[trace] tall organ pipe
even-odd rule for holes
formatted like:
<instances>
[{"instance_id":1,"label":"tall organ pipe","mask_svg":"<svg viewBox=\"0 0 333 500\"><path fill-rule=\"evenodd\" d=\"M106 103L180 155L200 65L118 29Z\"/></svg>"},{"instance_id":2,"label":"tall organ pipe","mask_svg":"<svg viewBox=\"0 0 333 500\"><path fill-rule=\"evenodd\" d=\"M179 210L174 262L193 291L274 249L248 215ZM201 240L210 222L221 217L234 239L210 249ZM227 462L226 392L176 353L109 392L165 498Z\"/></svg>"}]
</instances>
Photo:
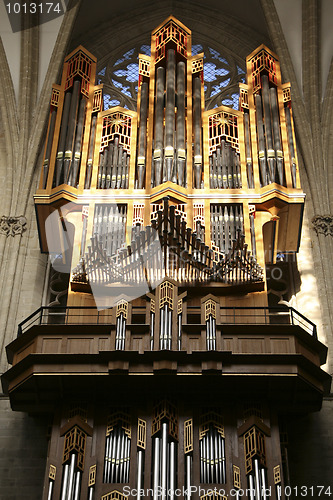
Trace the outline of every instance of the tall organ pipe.
<instances>
[{"instance_id":1,"label":"tall organ pipe","mask_svg":"<svg viewBox=\"0 0 333 500\"><path fill-rule=\"evenodd\" d=\"M175 479L176 463L175 442L171 441L169 450L170 454L170 479L169 483L170 495L168 495L169 499L170 500L174 500L175 494L174 494L176 486Z\"/></svg>"},{"instance_id":2,"label":"tall organ pipe","mask_svg":"<svg viewBox=\"0 0 333 500\"><path fill-rule=\"evenodd\" d=\"M278 107L276 89L272 87L269 92L270 92L270 99L272 114L273 122L273 126L274 142L275 150L277 165L277 171L279 183L281 185L283 185L283 154L281 145Z\"/></svg>"},{"instance_id":3,"label":"tall organ pipe","mask_svg":"<svg viewBox=\"0 0 333 500\"><path fill-rule=\"evenodd\" d=\"M193 108L194 114L194 171L195 187L199 189L201 187L202 169L202 155L201 132L201 79L197 76L194 80L194 104Z\"/></svg>"},{"instance_id":4,"label":"tall organ pipe","mask_svg":"<svg viewBox=\"0 0 333 500\"><path fill-rule=\"evenodd\" d=\"M254 186L253 173L252 158L250 142L250 133L249 118L249 114L245 112L244 114L244 118L245 140L246 155L247 169L247 174L248 186L250 189L255 187Z\"/></svg>"},{"instance_id":5,"label":"tall organ pipe","mask_svg":"<svg viewBox=\"0 0 333 500\"><path fill-rule=\"evenodd\" d=\"M166 89L165 121L165 172L164 174L167 181L170 181L172 176L174 152L174 141L175 119L175 52L173 49L169 49L167 53Z\"/></svg>"},{"instance_id":6,"label":"tall organ pipe","mask_svg":"<svg viewBox=\"0 0 333 500\"><path fill-rule=\"evenodd\" d=\"M90 139L87 166L85 184L85 189L89 189L91 184L91 177L93 161L93 153L95 136L96 126L97 117L95 114L92 118L91 128Z\"/></svg>"},{"instance_id":7,"label":"tall organ pipe","mask_svg":"<svg viewBox=\"0 0 333 500\"><path fill-rule=\"evenodd\" d=\"M155 438L154 458L154 462L153 481L153 500L158 500L160 495L158 490L159 482L160 459L160 441L159 437Z\"/></svg>"},{"instance_id":8,"label":"tall organ pipe","mask_svg":"<svg viewBox=\"0 0 333 500\"><path fill-rule=\"evenodd\" d=\"M147 82L143 82L141 86L140 118L139 135L138 154L138 158L137 162L138 166L138 188L142 189L144 184L145 166L146 133L147 131L147 115L148 93L148 86Z\"/></svg>"},{"instance_id":9,"label":"tall organ pipe","mask_svg":"<svg viewBox=\"0 0 333 500\"><path fill-rule=\"evenodd\" d=\"M66 145L64 159L64 182L66 183L68 180L68 176L72 160L73 148L74 135L76 127L77 116L79 96L80 92L80 81L76 80L73 86L73 95L71 100L71 104L69 113L68 126L66 140Z\"/></svg>"},{"instance_id":10,"label":"tall organ pipe","mask_svg":"<svg viewBox=\"0 0 333 500\"><path fill-rule=\"evenodd\" d=\"M256 111L257 129L258 134L259 158L259 163L261 175L262 183L264 185L270 184L270 179L269 174L267 170L264 134L263 124L262 109L261 95L256 95L255 98Z\"/></svg>"},{"instance_id":11,"label":"tall organ pipe","mask_svg":"<svg viewBox=\"0 0 333 500\"><path fill-rule=\"evenodd\" d=\"M47 184L48 173L49 169L49 163L52 144L53 140L55 125L56 118L56 114L57 114L55 109L53 109L51 113L50 123L46 149L44 162L43 169L43 189L45 189Z\"/></svg>"},{"instance_id":12,"label":"tall organ pipe","mask_svg":"<svg viewBox=\"0 0 333 500\"><path fill-rule=\"evenodd\" d=\"M168 423L164 422L162 424L162 437L161 470L161 500L166 500L167 496L167 473L168 469L167 465L168 447Z\"/></svg>"},{"instance_id":13,"label":"tall organ pipe","mask_svg":"<svg viewBox=\"0 0 333 500\"><path fill-rule=\"evenodd\" d=\"M270 173L270 178L271 182L275 182L275 175L276 167L275 152L273 148L272 125L270 109L269 90L269 86L267 74L262 77L262 94L263 98L264 118L264 123L266 139L267 149L268 164Z\"/></svg>"},{"instance_id":14,"label":"tall organ pipe","mask_svg":"<svg viewBox=\"0 0 333 500\"><path fill-rule=\"evenodd\" d=\"M164 104L164 99L165 71L163 67L158 67L157 70L156 95L155 118L154 152L155 181L155 185L161 184L162 179L163 137L163 126Z\"/></svg>"},{"instance_id":15,"label":"tall organ pipe","mask_svg":"<svg viewBox=\"0 0 333 500\"><path fill-rule=\"evenodd\" d=\"M138 450L137 461L137 500L140 500L141 496L140 490L142 489L142 470L143 456L143 452L142 450Z\"/></svg>"},{"instance_id":16,"label":"tall organ pipe","mask_svg":"<svg viewBox=\"0 0 333 500\"><path fill-rule=\"evenodd\" d=\"M60 184L61 179L63 170L63 161L65 146L68 122L69 112L71 104L72 94L71 92L67 92L65 95L63 111L61 124L59 141L58 145L55 174L56 187Z\"/></svg>"},{"instance_id":17,"label":"tall organ pipe","mask_svg":"<svg viewBox=\"0 0 333 500\"><path fill-rule=\"evenodd\" d=\"M186 158L185 145L185 63L181 60L177 65L177 127L176 131L177 153L177 168L178 184L184 187L185 167Z\"/></svg>"},{"instance_id":18,"label":"tall organ pipe","mask_svg":"<svg viewBox=\"0 0 333 500\"><path fill-rule=\"evenodd\" d=\"M72 163L71 171L70 171L68 184L75 186L77 182L77 179L80 162L81 154L82 136L84 124L86 109L86 100L83 96L80 103L78 118L78 123L75 137L74 154L74 160Z\"/></svg>"},{"instance_id":19,"label":"tall organ pipe","mask_svg":"<svg viewBox=\"0 0 333 500\"><path fill-rule=\"evenodd\" d=\"M290 110L288 106L285 107L285 112L287 128L289 146L291 159L292 167L292 178L293 186L295 189L297 185L296 172L296 166L295 151L293 139Z\"/></svg>"}]
</instances>

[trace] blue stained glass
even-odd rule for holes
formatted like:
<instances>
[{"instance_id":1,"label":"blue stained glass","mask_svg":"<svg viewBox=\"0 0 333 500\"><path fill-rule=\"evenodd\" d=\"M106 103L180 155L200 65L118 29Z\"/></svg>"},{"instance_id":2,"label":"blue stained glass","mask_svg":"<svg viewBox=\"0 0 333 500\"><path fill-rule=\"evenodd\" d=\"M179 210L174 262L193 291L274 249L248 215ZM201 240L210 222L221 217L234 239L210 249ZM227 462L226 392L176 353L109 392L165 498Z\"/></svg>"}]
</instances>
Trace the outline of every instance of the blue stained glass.
<instances>
[{"instance_id":1,"label":"blue stained glass","mask_svg":"<svg viewBox=\"0 0 333 500\"><path fill-rule=\"evenodd\" d=\"M221 57L220 53L219 52L215 50L210 47L209 46L209 50L213 58L215 58L219 60L219 61L224 63L228 65L228 61L225 58Z\"/></svg>"},{"instance_id":2,"label":"blue stained glass","mask_svg":"<svg viewBox=\"0 0 333 500\"><path fill-rule=\"evenodd\" d=\"M120 105L120 101L117 99L111 99L111 96L108 94L104 94L103 98L104 104L104 109L107 109L111 107Z\"/></svg>"},{"instance_id":3,"label":"blue stained glass","mask_svg":"<svg viewBox=\"0 0 333 500\"><path fill-rule=\"evenodd\" d=\"M142 45L139 52L150 56L151 54L151 47L148 45Z\"/></svg>"},{"instance_id":4,"label":"blue stained glass","mask_svg":"<svg viewBox=\"0 0 333 500\"><path fill-rule=\"evenodd\" d=\"M192 55L196 55L203 51L203 49L202 45L198 44L194 45L192 45Z\"/></svg>"},{"instance_id":5,"label":"blue stained glass","mask_svg":"<svg viewBox=\"0 0 333 500\"><path fill-rule=\"evenodd\" d=\"M105 66L104 68L99 71L98 75L100 75L105 76L106 68Z\"/></svg>"},{"instance_id":6,"label":"blue stained glass","mask_svg":"<svg viewBox=\"0 0 333 500\"><path fill-rule=\"evenodd\" d=\"M119 88L122 92L123 93L128 96L131 97L131 93L130 92L129 87L125 86L121 83L116 81L117 80L112 79L112 82L116 88Z\"/></svg>"},{"instance_id":7,"label":"blue stained glass","mask_svg":"<svg viewBox=\"0 0 333 500\"><path fill-rule=\"evenodd\" d=\"M128 60L132 58L130 57L134 54L134 50L136 50L133 48L125 53L122 57L123 58L118 59L114 64L114 66L118 65L126 60Z\"/></svg>"},{"instance_id":8,"label":"blue stained glass","mask_svg":"<svg viewBox=\"0 0 333 500\"><path fill-rule=\"evenodd\" d=\"M138 80L139 65L137 64L132 63L127 66L127 76L126 80L132 82L137 82Z\"/></svg>"},{"instance_id":9,"label":"blue stained glass","mask_svg":"<svg viewBox=\"0 0 333 500\"><path fill-rule=\"evenodd\" d=\"M238 66L237 65L237 70L238 74L245 74L244 70Z\"/></svg>"}]
</instances>

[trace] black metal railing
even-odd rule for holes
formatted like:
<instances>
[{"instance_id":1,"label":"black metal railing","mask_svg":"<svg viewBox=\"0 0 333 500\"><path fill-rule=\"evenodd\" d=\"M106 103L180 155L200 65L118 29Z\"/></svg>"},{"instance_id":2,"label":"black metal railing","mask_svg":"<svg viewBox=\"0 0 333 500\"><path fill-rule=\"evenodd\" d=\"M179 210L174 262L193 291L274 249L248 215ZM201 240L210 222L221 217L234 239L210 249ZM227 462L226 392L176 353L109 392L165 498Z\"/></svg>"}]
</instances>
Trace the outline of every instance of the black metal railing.
<instances>
[{"instance_id":1,"label":"black metal railing","mask_svg":"<svg viewBox=\"0 0 333 500\"><path fill-rule=\"evenodd\" d=\"M316 325L302 314L292 307L285 306L277 307L228 307L220 308L221 325L239 324L249 325L253 324L282 325L295 325L300 327L311 336L317 339L317 332ZM26 332L32 327L36 325L43 325L68 324L75 325L80 324L84 325L113 324L112 314L112 309L106 309L100 310L93 306L85 307L75 306L61 307L49 307L42 306L18 325L18 337ZM217 328L221 326L217 324Z\"/></svg>"}]
</instances>

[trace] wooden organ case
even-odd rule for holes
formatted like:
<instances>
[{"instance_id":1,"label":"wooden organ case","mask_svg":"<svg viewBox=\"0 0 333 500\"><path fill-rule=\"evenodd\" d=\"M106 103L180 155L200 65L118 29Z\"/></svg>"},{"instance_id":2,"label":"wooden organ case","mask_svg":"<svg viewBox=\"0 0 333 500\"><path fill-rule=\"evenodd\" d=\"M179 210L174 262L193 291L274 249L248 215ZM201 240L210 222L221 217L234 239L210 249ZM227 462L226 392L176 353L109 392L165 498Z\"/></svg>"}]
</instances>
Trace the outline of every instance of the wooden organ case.
<instances>
[{"instance_id":1,"label":"wooden organ case","mask_svg":"<svg viewBox=\"0 0 333 500\"><path fill-rule=\"evenodd\" d=\"M304 201L299 178L289 83L282 84L278 57L263 45L247 57L247 83L240 85L240 111L225 106L204 110L204 53L191 56L191 31L171 16L152 32L151 56L139 55L138 112L118 107L103 110L103 85L96 85L96 58L80 46L65 59L61 85L53 85L43 165L35 202L42 252L49 252L56 269L69 275L67 300L40 309L19 326L19 337L6 348L12 367L3 378L13 409L53 413L43 500L121 500L125 497L148 498L224 499L231 494L236 498L258 499L284 499L288 475L287 444L281 437L284 417L292 413L318 410L330 378L320 368L326 357L326 347L317 340L315 325L289 305L274 307L268 298L267 271L298 251Z\"/></svg>"}]
</instances>

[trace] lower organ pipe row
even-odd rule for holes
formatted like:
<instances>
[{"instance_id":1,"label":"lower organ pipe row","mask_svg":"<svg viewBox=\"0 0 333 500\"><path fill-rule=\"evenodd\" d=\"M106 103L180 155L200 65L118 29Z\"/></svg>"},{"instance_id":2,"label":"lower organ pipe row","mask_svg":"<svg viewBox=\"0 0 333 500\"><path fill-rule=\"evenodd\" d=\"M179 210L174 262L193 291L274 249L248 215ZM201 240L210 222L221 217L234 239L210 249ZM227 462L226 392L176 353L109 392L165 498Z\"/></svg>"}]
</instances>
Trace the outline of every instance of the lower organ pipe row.
<instances>
[{"instance_id":1,"label":"lower organ pipe row","mask_svg":"<svg viewBox=\"0 0 333 500\"><path fill-rule=\"evenodd\" d=\"M116 427L106 439L105 457L104 464L104 472L103 483L127 483L129 480L130 452L130 439L122 428Z\"/></svg>"},{"instance_id":2,"label":"lower organ pipe row","mask_svg":"<svg viewBox=\"0 0 333 500\"><path fill-rule=\"evenodd\" d=\"M113 204L111 205L97 205L95 209L93 234L98 236L101 241L107 255L110 256L115 255L117 251L121 248L125 241L125 232L127 213L127 205L122 205Z\"/></svg>"},{"instance_id":3,"label":"lower organ pipe row","mask_svg":"<svg viewBox=\"0 0 333 500\"><path fill-rule=\"evenodd\" d=\"M211 239L214 244L219 247L220 251L223 253L227 253L232 247L233 242L236 238L239 231L243 234L243 210L242 205L224 205L212 205L210 217L211 219Z\"/></svg>"}]
</instances>

